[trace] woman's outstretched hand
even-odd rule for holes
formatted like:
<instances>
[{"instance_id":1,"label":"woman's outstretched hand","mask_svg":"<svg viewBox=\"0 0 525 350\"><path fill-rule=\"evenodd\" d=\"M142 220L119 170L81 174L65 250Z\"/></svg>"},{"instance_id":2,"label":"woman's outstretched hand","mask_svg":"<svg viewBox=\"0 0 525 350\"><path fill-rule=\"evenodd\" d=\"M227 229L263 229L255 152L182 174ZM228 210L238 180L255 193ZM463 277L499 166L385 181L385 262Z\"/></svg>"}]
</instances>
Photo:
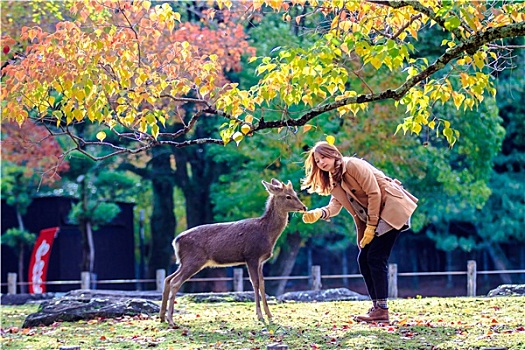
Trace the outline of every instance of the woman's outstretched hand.
<instances>
[{"instance_id":1,"label":"woman's outstretched hand","mask_svg":"<svg viewBox=\"0 0 525 350\"><path fill-rule=\"evenodd\" d=\"M363 248L372 241L375 235L375 232L376 226L370 225L367 224L363 237L360 242L359 244L361 248Z\"/></svg>"},{"instance_id":2,"label":"woman's outstretched hand","mask_svg":"<svg viewBox=\"0 0 525 350\"><path fill-rule=\"evenodd\" d=\"M317 208L319 209L315 209L305 212L303 215L303 222L310 224L315 222L321 218L323 213L322 210L322 209Z\"/></svg>"}]
</instances>

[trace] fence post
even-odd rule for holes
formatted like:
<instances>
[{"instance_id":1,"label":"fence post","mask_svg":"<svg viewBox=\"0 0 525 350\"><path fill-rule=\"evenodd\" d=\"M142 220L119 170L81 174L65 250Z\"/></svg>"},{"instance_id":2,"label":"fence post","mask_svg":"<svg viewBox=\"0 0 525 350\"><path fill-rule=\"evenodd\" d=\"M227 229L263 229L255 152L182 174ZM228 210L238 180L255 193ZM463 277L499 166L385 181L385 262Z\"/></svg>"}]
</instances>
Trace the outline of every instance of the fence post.
<instances>
[{"instance_id":1,"label":"fence post","mask_svg":"<svg viewBox=\"0 0 525 350\"><path fill-rule=\"evenodd\" d=\"M398 274L398 268L397 264L389 264L388 267L388 297L392 299L394 299L398 298L398 286L397 282Z\"/></svg>"},{"instance_id":2,"label":"fence post","mask_svg":"<svg viewBox=\"0 0 525 350\"><path fill-rule=\"evenodd\" d=\"M91 273L90 276L90 289L95 290L97 289L97 274L95 273Z\"/></svg>"},{"instance_id":3,"label":"fence post","mask_svg":"<svg viewBox=\"0 0 525 350\"><path fill-rule=\"evenodd\" d=\"M321 267L318 265L313 265L311 270L312 280L312 290L317 291L321 290L322 285L321 280Z\"/></svg>"},{"instance_id":4,"label":"fence post","mask_svg":"<svg viewBox=\"0 0 525 350\"><path fill-rule=\"evenodd\" d=\"M476 295L477 279L477 265L475 260L469 260L467 264L467 296L471 297L475 297Z\"/></svg>"},{"instance_id":5,"label":"fence post","mask_svg":"<svg viewBox=\"0 0 525 350\"><path fill-rule=\"evenodd\" d=\"M166 270L164 269L157 269L156 272L156 290L159 291L163 291L164 283L164 281L166 277Z\"/></svg>"},{"instance_id":6,"label":"fence post","mask_svg":"<svg viewBox=\"0 0 525 350\"><path fill-rule=\"evenodd\" d=\"M233 288L234 292L242 292L243 290L243 269L241 268L234 268L233 271Z\"/></svg>"},{"instance_id":7,"label":"fence post","mask_svg":"<svg viewBox=\"0 0 525 350\"><path fill-rule=\"evenodd\" d=\"M17 274L15 273L8 273L8 279L7 277L8 283L8 294L16 294L17 292Z\"/></svg>"},{"instance_id":8,"label":"fence post","mask_svg":"<svg viewBox=\"0 0 525 350\"><path fill-rule=\"evenodd\" d=\"M82 272L81 273L81 289L89 290L91 285L91 275L89 271L84 271Z\"/></svg>"}]
</instances>

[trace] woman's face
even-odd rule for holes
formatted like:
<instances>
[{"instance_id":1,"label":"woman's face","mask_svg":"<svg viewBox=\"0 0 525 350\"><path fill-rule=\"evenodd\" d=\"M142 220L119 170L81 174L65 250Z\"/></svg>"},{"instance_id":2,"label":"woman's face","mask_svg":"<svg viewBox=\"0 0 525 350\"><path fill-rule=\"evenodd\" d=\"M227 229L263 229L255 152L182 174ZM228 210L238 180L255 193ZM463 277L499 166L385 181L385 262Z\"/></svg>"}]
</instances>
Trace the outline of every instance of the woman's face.
<instances>
[{"instance_id":1,"label":"woman's face","mask_svg":"<svg viewBox=\"0 0 525 350\"><path fill-rule=\"evenodd\" d=\"M330 157L326 157L317 152L314 152L314 159L316 164L322 171L329 172L333 171L335 167L335 159Z\"/></svg>"}]
</instances>

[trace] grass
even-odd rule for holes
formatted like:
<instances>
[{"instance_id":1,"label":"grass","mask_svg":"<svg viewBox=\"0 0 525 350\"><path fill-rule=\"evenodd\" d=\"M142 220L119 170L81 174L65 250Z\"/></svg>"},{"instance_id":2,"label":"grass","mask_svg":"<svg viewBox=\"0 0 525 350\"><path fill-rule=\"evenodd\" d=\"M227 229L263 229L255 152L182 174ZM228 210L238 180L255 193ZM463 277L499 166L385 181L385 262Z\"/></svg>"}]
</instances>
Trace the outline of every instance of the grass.
<instances>
[{"instance_id":1,"label":"grass","mask_svg":"<svg viewBox=\"0 0 525 350\"><path fill-rule=\"evenodd\" d=\"M256 321L253 303L194 303L183 298L178 299L174 319L177 324L176 328L169 328L166 323L160 323L157 315L101 319L78 322L58 322L50 326L27 329L20 328L27 314L37 311L36 305L12 306L1 306L1 337L0 348L5 349L57 349L61 347L77 345L83 350L156 348L161 349L266 349L268 344L279 343L288 345L289 349L478 349L500 347L510 349L525 349L525 297L464 298L430 298L400 299L389 301L392 325L356 323L353 319L353 315L365 313L371 302L355 301L316 303L282 303L270 305L274 318L272 324Z\"/></svg>"}]
</instances>

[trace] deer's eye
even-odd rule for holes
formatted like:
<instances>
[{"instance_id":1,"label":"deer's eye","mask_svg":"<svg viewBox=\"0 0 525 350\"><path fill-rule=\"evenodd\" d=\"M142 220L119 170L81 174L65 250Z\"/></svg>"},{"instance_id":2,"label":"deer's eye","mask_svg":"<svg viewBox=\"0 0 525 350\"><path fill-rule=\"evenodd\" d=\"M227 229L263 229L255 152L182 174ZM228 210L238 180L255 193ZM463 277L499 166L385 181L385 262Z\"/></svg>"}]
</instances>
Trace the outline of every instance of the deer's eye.
<instances>
[{"instance_id":1,"label":"deer's eye","mask_svg":"<svg viewBox=\"0 0 525 350\"><path fill-rule=\"evenodd\" d=\"M286 199L291 199L293 198L289 195L286 195Z\"/></svg>"}]
</instances>

